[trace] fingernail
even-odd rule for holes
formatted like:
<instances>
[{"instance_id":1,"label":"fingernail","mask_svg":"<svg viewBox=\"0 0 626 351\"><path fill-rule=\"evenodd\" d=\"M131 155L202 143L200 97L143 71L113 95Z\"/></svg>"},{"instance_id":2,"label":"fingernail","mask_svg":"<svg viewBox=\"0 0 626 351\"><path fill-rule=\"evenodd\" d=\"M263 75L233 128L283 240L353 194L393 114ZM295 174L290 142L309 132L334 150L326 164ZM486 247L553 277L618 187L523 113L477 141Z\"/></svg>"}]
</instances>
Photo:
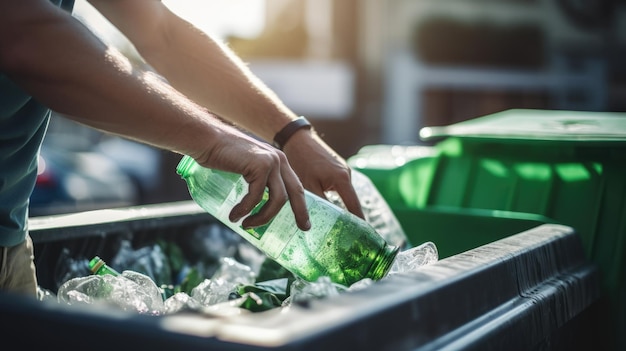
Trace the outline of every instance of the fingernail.
<instances>
[{"instance_id":1,"label":"fingernail","mask_svg":"<svg viewBox=\"0 0 626 351\"><path fill-rule=\"evenodd\" d=\"M311 224L310 220L307 220L307 221L304 226L305 228L305 230L310 230L311 228Z\"/></svg>"}]
</instances>

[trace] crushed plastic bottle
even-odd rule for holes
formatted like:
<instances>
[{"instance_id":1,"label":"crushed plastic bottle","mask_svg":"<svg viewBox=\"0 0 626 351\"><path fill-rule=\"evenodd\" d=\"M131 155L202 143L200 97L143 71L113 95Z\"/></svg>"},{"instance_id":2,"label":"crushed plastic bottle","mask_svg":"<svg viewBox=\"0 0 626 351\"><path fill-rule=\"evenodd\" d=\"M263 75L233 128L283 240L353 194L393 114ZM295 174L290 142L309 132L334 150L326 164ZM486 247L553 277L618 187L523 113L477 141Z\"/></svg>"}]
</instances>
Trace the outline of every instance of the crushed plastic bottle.
<instances>
[{"instance_id":1,"label":"crushed plastic bottle","mask_svg":"<svg viewBox=\"0 0 626 351\"><path fill-rule=\"evenodd\" d=\"M210 279L206 279L192 290L191 296L203 305L208 306L223 302L228 301L231 294L238 284L249 285L253 285L256 279L256 275L251 268L229 257L223 257L219 268Z\"/></svg>"},{"instance_id":2,"label":"crushed plastic bottle","mask_svg":"<svg viewBox=\"0 0 626 351\"><path fill-rule=\"evenodd\" d=\"M192 236L193 248L198 249L198 242L204 239L208 241L219 241L222 237L229 241L224 245L231 245L236 248L227 252L237 255L238 259L227 256L219 258L216 262L203 262L212 265L211 274L206 274L206 268L191 268L180 270L179 274L185 273L186 279L193 272L196 277L209 276L211 279L197 279L194 284L184 291L172 289L171 294L163 294L163 289L157 287L153 278L145 274L127 269L119 273L107 265L96 256L91 262L94 274L70 279L59 288L56 296L50 291L40 290L40 300L51 299L67 304L93 304L104 303L129 311L152 315L169 314L184 310L197 311L204 314L217 316L253 312L278 307L289 307L293 302L303 303L311 299L331 298L345 292L365 289L376 282L368 278L357 281L348 287L331 281L329 277L323 276L312 282L306 281L295 277L287 278L268 267L263 268L263 282L257 282L259 270L241 262L241 257L257 266L261 257L265 258L261 252L246 241L229 232L212 227L208 232L213 234L205 237L207 230L198 230L198 236ZM424 265L438 261L438 252L434 243L427 242L419 246L399 252L389 272L383 279L393 274L413 271ZM153 269L168 269L169 265L135 264L138 259L159 259L164 252L157 249L158 255L148 254L148 249L144 248L135 249L126 244L116 257L122 262L152 272L157 276L161 274ZM74 265L79 266L76 262L84 262L84 269L89 275L89 261L82 259L70 262ZM275 294L281 298L271 301L267 299ZM97 275L98 271L105 275ZM202 256L200 251L195 254Z\"/></svg>"},{"instance_id":3,"label":"crushed plastic bottle","mask_svg":"<svg viewBox=\"0 0 626 351\"><path fill-rule=\"evenodd\" d=\"M214 280L220 280L234 284L245 284L249 285L254 283L256 279L256 273L248 266L237 261L230 257L224 257L220 259L221 265L211 278Z\"/></svg>"},{"instance_id":4,"label":"crushed plastic bottle","mask_svg":"<svg viewBox=\"0 0 626 351\"><path fill-rule=\"evenodd\" d=\"M164 303L164 314L170 314L182 311L183 310L196 310L200 309L202 305L197 299L193 298L186 293L179 292L166 299Z\"/></svg>"},{"instance_id":5,"label":"crushed plastic bottle","mask_svg":"<svg viewBox=\"0 0 626 351\"><path fill-rule=\"evenodd\" d=\"M370 286L375 283L373 280L367 278L359 281L354 284L351 285L348 289L348 291L355 291L364 289Z\"/></svg>"},{"instance_id":6,"label":"crushed plastic bottle","mask_svg":"<svg viewBox=\"0 0 626 351\"><path fill-rule=\"evenodd\" d=\"M162 292L150 277L144 274L125 269L121 274L112 270L96 257L92 260L95 271L104 267L108 274L71 278L59 288L56 298L59 303L72 304L90 304L105 303L129 311L135 311L141 314L157 315L174 313L183 310L192 310L211 315L228 315L245 313L243 306L256 298L261 305L262 301L253 291L243 294L236 294L237 289L243 286L266 287L268 292L273 290L270 286L281 285L271 281L256 283L256 274L250 267L230 257L220 258L220 265L211 277L194 287L190 294L179 292L164 299ZM308 300L328 298L350 291L354 291L366 288L375 283L373 279L365 278L348 287L332 282L329 277L322 276L312 283L296 277L290 287L290 294L276 306L287 307L294 303L304 303ZM398 253L386 278L394 274L416 271L421 267L438 261L438 252L434 243L426 242L421 245ZM275 279L281 283L285 291L287 278ZM45 298L49 299L53 296L49 291Z\"/></svg>"},{"instance_id":7,"label":"crushed plastic bottle","mask_svg":"<svg viewBox=\"0 0 626 351\"><path fill-rule=\"evenodd\" d=\"M127 270L141 272L151 278L158 285L164 284L171 281L171 270L168 260L160 246L156 244L142 247L137 249L133 248L130 240L122 240L120 243L120 248L115 256L111 261L111 265L115 267L123 267Z\"/></svg>"},{"instance_id":8,"label":"crushed plastic bottle","mask_svg":"<svg viewBox=\"0 0 626 351\"><path fill-rule=\"evenodd\" d=\"M437 248L434 243L429 241L410 249L402 251L397 255L388 274L389 275L414 271L423 266L437 262L439 258Z\"/></svg>"},{"instance_id":9,"label":"crushed plastic bottle","mask_svg":"<svg viewBox=\"0 0 626 351\"><path fill-rule=\"evenodd\" d=\"M342 292L347 291L346 287L332 282L329 277L319 277L316 281L310 282L300 279L296 279L292 284L290 290L291 293L289 297L283 301L283 306L288 306L294 303L301 302L313 299L321 299L339 295ZM370 280L372 279L366 278L366 279Z\"/></svg>"},{"instance_id":10,"label":"crushed plastic bottle","mask_svg":"<svg viewBox=\"0 0 626 351\"><path fill-rule=\"evenodd\" d=\"M163 310L163 305L162 292L156 285L152 279L145 275L134 271L126 270L117 275L108 273L101 275L93 275L75 278L69 280L60 287L57 293L57 298L59 303L71 304L83 304L106 303L117 306L124 310L136 311L141 314L152 314L159 315Z\"/></svg>"},{"instance_id":11,"label":"crushed plastic bottle","mask_svg":"<svg viewBox=\"0 0 626 351\"><path fill-rule=\"evenodd\" d=\"M226 301L228 301L230 294L233 290L234 284L221 280L206 279L193 289L192 288L191 296L202 304L207 306Z\"/></svg>"}]
</instances>

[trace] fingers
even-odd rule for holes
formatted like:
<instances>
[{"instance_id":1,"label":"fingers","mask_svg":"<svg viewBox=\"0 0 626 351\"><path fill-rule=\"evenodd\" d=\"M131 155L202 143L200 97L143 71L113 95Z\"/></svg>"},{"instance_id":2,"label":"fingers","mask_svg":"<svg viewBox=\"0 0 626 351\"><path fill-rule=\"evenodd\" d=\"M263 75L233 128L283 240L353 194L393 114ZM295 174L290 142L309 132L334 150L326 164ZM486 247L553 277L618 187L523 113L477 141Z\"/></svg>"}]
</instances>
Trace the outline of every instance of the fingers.
<instances>
[{"instance_id":1,"label":"fingers","mask_svg":"<svg viewBox=\"0 0 626 351\"><path fill-rule=\"evenodd\" d=\"M240 203L234 206L229 216L230 221L236 222L249 213L251 214L242 221L242 227L247 228L257 227L268 223L280 211L287 201L289 201L296 223L301 230L309 230L311 226L305 200L304 190L298 178L288 164L286 157L279 155L279 164L263 174L260 170L244 176L249 185L248 192L242 199Z\"/></svg>"},{"instance_id":2,"label":"fingers","mask_svg":"<svg viewBox=\"0 0 626 351\"><path fill-rule=\"evenodd\" d=\"M364 219L364 215L358 195L352 183L351 174L351 170L347 167L347 171L338 173L333 179L334 183L326 188L321 186L322 191L334 191L341 199L346 209L350 212L363 219Z\"/></svg>"},{"instance_id":3,"label":"fingers","mask_svg":"<svg viewBox=\"0 0 626 351\"><path fill-rule=\"evenodd\" d=\"M336 172L334 177L328 177L319 179L314 182L307 185L307 189L311 192L322 198L326 198L326 191L334 191L341 199L348 211L363 219L365 218L360 201L351 181L349 168L346 173L345 169L340 172ZM330 170L325 174L331 174ZM326 181L326 185L321 182Z\"/></svg>"},{"instance_id":4,"label":"fingers","mask_svg":"<svg viewBox=\"0 0 626 351\"><path fill-rule=\"evenodd\" d=\"M306 189L312 193L324 199L326 191L334 191L340 196L348 211L364 219L364 216L361 205L351 181L351 170L344 159L338 155L329 147L315 134L302 133L293 135L294 141L290 142L285 149L284 149L294 170L300 177Z\"/></svg>"},{"instance_id":5,"label":"fingers","mask_svg":"<svg viewBox=\"0 0 626 351\"><path fill-rule=\"evenodd\" d=\"M249 200L251 205L243 205L246 206L256 206L255 210L250 216L246 217L242 223L243 228L251 228L263 225L269 222L281 209L287 201L287 194L282 185L278 184L268 185L268 191L260 204L256 200L258 198L255 194L259 191L263 196L265 188L264 184L260 184L263 182L256 182L250 185L248 196L247 194L242 200L242 204L248 202L247 196L248 197L255 200Z\"/></svg>"},{"instance_id":6,"label":"fingers","mask_svg":"<svg viewBox=\"0 0 626 351\"><path fill-rule=\"evenodd\" d=\"M269 198L265 192L265 181L258 180L256 181L248 181L249 185L248 192L241 200L239 203L234 206L229 215L229 219L233 222L237 222L243 217L251 213L258 213L263 206L265 205ZM241 224L246 228L251 227L250 220L245 221ZM258 226L265 223L258 223L253 226ZM253 224L256 222L252 219Z\"/></svg>"},{"instance_id":7,"label":"fingers","mask_svg":"<svg viewBox=\"0 0 626 351\"><path fill-rule=\"evenodd\" d=\"M311 225L305 197L305 192L303 187L294 171L289 166L288 169L284 171L287 172L288 176L285 181L286 190L290 200L290 204L297 224L300 229L306 231L310 229Z\"/></svg>"},{"instance_id":8,"label":"fingers","mask_svg":"<svg viewBox=\"0 0 626 351\"><path fill-rule=\"evenodd\" d=\"M356 192L350 183L349 185L338 187L335 190L342 200L348 211L354 214L363 219L364 219L364 214L358 197Z\"/></svg>"},{"instance_id":9,"label":"fingers","mask_svg":"<svg viewBox=\"0 0 626 351\"><path fill-rule=\"evenodd\" d=\"M330 200L327 195L326 191L334 191L341 199L341 200L345 206L345 209L350 212L363 219L365 219L361 204L356 192L353 187L349 182L343 186L333 186L332 189L334 190L326 190L323 186L319 185L313 186L309 186L308 190L318 196L324 199Z\"/></svg>"}]
</instances>

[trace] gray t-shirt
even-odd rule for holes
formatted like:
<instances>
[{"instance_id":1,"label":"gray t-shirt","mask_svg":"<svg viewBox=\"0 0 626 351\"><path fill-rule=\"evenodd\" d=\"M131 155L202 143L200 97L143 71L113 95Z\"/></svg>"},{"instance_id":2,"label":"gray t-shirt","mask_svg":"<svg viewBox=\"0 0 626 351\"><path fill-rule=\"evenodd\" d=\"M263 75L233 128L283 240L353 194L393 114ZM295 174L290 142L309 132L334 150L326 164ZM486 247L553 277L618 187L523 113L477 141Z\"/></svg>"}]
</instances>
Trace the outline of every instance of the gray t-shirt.
<instances>
[{"instance_id":1,"label":"gray t-shirt","mask_svg":"<svg viewBox=\"0 0 626 351\"><path fill-rule=\"evenodd\" d=\"M40 148L48 125L50 110L31 97L0 71L0 246L14 246L21 243L25 238L27 230L29 198L34 188L37 174L37 161ZM51 2L71 12L75 0L51 0Z\"/></svg>"}]
</instances>

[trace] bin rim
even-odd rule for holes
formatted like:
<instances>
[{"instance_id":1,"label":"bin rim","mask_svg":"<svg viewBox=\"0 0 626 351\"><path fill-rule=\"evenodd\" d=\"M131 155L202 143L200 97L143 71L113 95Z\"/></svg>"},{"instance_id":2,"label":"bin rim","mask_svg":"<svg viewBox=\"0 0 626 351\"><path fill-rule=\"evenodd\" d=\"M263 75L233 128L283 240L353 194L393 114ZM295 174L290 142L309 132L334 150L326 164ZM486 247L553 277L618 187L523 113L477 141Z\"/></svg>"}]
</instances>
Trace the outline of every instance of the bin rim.
<instances>
[{"instance_id":1,"label":"bin rim","mask_svg":"<svg viewBox=\"0 0 626 351\"><path fill-rule=\"evenodd\" d=\"M445 126L435 126L425 127L420 130L420 138L426 141L453 136L459 138L486 141L511 142L509 143L536 141L567 143L588 143L626 146L626 113L614 112L597 112L562 110L518 109L511 109L465 121Z\"/></svg>"}]
</instances>

